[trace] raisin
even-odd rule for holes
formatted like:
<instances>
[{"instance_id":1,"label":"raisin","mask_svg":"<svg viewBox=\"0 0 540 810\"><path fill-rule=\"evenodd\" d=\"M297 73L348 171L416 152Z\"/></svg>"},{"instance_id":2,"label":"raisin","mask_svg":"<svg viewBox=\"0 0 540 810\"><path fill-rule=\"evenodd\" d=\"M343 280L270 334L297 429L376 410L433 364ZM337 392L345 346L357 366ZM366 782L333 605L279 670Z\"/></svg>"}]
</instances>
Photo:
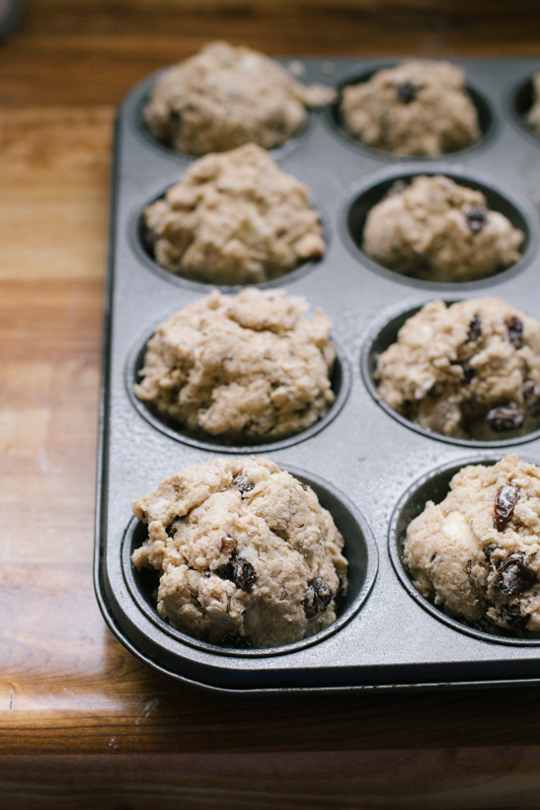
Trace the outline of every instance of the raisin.
<instances>
[{"instance_id":1,"label":"raisin","mask_svg":"<svg viewBox=\"0 0 540 810\"><path fill-rule=\"evenodd\" d=\"M255 570L251 564L243 558L237 556L233 553L231 557L230 562L216 569L215 573L222 578L233 582L237 587L246 592L250 592L256 579L256 575Z\"/></svg>"},{"instance_id":2,"label":"raisin","mask_svg":"<svg viewBox=\"0 0 540 810\"><path fill-rule=\"evenodd\" d=\"M476 374L476 369L472 368L465 361L456 365L461 367L462 378L464 382L468 383L474 378Z\"/></svg>"},{"instance_id":3,"label":"raisin","mask_svg":"<svg viewBox=\"0 0 540 810\"><path fill-rule=\"evenodd\" d=\"M507 327L509 340L512 345L517 349L523 348L523 325L521 320L518 317L514 316L504 321Z\"/></svg>"},{"instance_id":4,"label":"raisin","mask_svg":"<svg viewBox=\"0 0 540 810\"><path fill-rule=\"evenodd\" d=\"M524 563L524 555L520 553L515 553L510 555L499 565L497 570L498 580L496 584L498 589L505 595L511 595L522 594L533 586L537 581L536 574Z\"/></svg>"},{"instance_id":5,"label":"raisin","mask_svg":"<svg viewBox=\"0 0 540 810\"><path fill-rule=\"evenodd\" d=\"M519 489L515 484L507 483L498 490L495 500L495 526L499 532L503 532L513 515L515 507L519 499Z\"/></svg>"},{"instance_id":6,"label":"raisin","mask_svg":"<svg viewBox=\"0 0 540 810\"><path fill-rule=\"evenodd\" d=\"M478 340L481 335L481 318L479 314L475 314L474 318L470 323L467 338L467 342L474 342Z\"/></svg>"},{"instance_id":7,"label":"raisin","mask_svg":"<svg viewBox=\"0 0 540 810\"><path fill-rule=\"evenodd\" d=\"M178 528L178 522L176 519L173 523L165 527L165 530L167 534L170 538L174 537Z\"/></svg>"},{"instance_id":8,"label":"raisin","mask_svg":"<svg viewBox=\"0 0 540 810\"><path fill-rule=\"evenodd\" d=\"M501 605L501 616L504 621L514 629L523 630L526 626L530 616L522 616L519 603L514 605Z\"/></svg>"},{"instance_id":9,"label":"raisin","mask_svg":"<svg viewBox=\"0 0 540 810\"><path fill-rule=\"evenodd\" d=\"M246 592L250 592L256 580L256 575L255 570L251 564L243 558L235 556L231 560L233 571L233 580L240 589Z\"/></svg>"},{"instance_id":10,"label":"raisin","mask_svg":"<svg viewBox=\"0 0 540 810\"><path fill-rule=\"evenodd\" d=\"M484 549L484 553L488 561L491 562L491 557L494 552L497 548L498 547L494 544L490 544Z\"/></svg>"},{"instance_id":11,"label":"raisin","mask_svg":"<svg viewBox=\"0 0 540 810\"><path fill-rule=\"evenodd\" d=\"M487 220L487 211L485 207L479 206L475 206L468 211L466 215L467 224L472 232L475 233L479 232L484 226Z\"/></svg>"},{"instance_id":12,"label":"raisin","mask_svg":"<svg viewBox=\"0 0 540 810\"><path fill-rule=\"evenodd\" d=\"M496 407L490 410L486 416L485 420L489 426L495 431L502 432L518 429L522 426L525 416L525 412L523 408L515 403L509 403L508 405Z\"/></svg>"},{"instance_id":13,"label":"raisin","mask_svg":"<svg viewBox=\"0 0 540 810\"><path fill-rule=\"evenodd\" d=\"M324 612L332 600L333 594L324 579L320 577L317 577L307 584L308 585L303 602L306 618L311 618L320 613Z\"/></svg>"},{"instance_id":14,"label":"raisin","mask_svg":"<svg viewBox=\"0 0 540 810\"><path fill-rule=\"evenodd\" d=\"M411 103L416 97L417 92L421 89L421 85L415 85L414 83L407 81L397 87L397 96L400 101L405 104Z\"/></svg>"},{"instance_id":15,"label":"raisin","mask_svg":"<svg viewBox=\"0 0 540 810\"><path fill-rule=\"evenodd\" d=\"M254 489L255 485L254 483L245 478L237 477L233 482L234 486L239 490L242 496L246 493Z\"/></svg>"},{"instance_id":16,"label":"raisin","mask_svg":"<svg viewBox=\"0 0 540 810\"><path fill-rule=\"evenodd\" d=\"M300 484L302 488L304 491L308 491L308 486L304 483L300 482Z\"/></svg>"},{"instance_id":17,"label":"raisin","mask_svg":"<svg viewBox=\"0 0 540 810\"><path fill-rule=\"evenodd\" d=\"M531 380L527 380L522 387L522 391L525 404L530 413L534 416L540 415L540 386Z\"/></svg>"}]
</instances>

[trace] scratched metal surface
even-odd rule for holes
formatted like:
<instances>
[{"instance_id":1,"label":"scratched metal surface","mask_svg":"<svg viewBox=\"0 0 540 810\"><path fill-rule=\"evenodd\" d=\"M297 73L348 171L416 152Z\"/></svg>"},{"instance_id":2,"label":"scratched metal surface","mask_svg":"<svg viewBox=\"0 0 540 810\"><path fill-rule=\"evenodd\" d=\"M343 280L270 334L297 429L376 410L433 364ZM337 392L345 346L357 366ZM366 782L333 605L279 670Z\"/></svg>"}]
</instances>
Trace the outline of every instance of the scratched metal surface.
<instances>
[{"instance_id":1,"label":"scratched metal surface","mask_svg":"<svg viewBox=\"0 0 540 810\"><path fill-rule=\"evenodd\" d=\"M399 563L399 533L409 512L420 507L414 494L419 480L422 498L454 468L466 461L497 460L511 448L530 460L540 462L540 440L537 435L487 445L452 441L421 433L380 406L370 392L368 349L382 327L399 313L438 297L453 300L481 295L496 296L534 316L540 317L539 253L540 141L525 128L514 107L527 103L529 77L539 65L531 60L454 60L466 69L470 88L479 100L487 129L481 144L438 160L392 157L359 145L340 132L331 109L311 114L306 130L272 155L283 169L305 182L315 205L320 209L329 249L323 259L280 279L277 285L324 308L332 320L349 392L333 419L308 435L264 448L264 454L317 486L343 528L352 565L352 591L345 614L333 629L306 642L267 651L226 651L196 641L164 625L149 605L148 588L130 568L128 542L141 542L141 529L131 519L131 499L152 489L162 478L186 466L203 462L228 450L183 439L159 428L138 409L129 391L138 352L153 328L177 309L200 298L210 287L175 277L156 267L139 245L137 226L142 208L180 178L192 159L159 146L141 129L140 108L154 77L137 86L121 106L117 125L103 378L95 567L96 593L106 620L121 642L145 663L173 677L213 689L251 692L338 689L436 688L540 682L539 642L493 637L443 617L410 592ZM364 256L352 240L347 223L354 202L380 184L418 172L445 173L490 191L527 230L527 245L520 264L486 280L458 285L423 283L383 270ZM302 60L302 81L340 85L396 60Z\"/></svg>"}]
</instances>

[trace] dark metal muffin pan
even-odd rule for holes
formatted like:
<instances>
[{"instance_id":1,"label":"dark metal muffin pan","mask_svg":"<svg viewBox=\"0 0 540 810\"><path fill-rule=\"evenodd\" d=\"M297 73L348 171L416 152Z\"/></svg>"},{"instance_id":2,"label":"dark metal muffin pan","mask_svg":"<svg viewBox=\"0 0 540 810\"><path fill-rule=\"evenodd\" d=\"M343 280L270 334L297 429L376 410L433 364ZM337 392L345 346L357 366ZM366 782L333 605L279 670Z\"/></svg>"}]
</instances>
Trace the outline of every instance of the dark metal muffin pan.
<instances>
[{"instance_id":1,"label":"dark metal muffin pan","mask_svg":"<svg viewBox=\"0 0 540 810\"><path fill-rule=\"evenodd\" d=\"M474 147L435 159L397 157L357 144L341 130L335 106L311 114L301 134L271 154L281 167L308 185L311 199L321 205L328 246L326 255L278 281L288 294L305 296L312 308L320 305L332 319L339 362L333 381L338 399L326 418L305 433L276 444L235 448L189 436L161 422L133 397L131 386L141 360L141 347L158 323L209 291L212 286L175 277L156 267L139 242L141 209L179 179L194 159L156 143L142 126L140 113L155 76L138 85L122 104L117 121L102 387L94 584L105 620L123 645L148 666L179 680L216 690L247 693L540 684L540 640L517 639L471 627L444 615L414 591L401 564L400 549L406 524L422 507L422 501L443 498L452 472L466 463L493 463L509 452L525 453L526 459L540 463L540 437L536 434L487 444L447 439L415 428L380 404L371 378L375 355L406 313L439 296L447 301L480 296L495 296L540 319L540 141L522 120L530 99L530 78L540 64L532 60L453 60L465 68L473 99L480 99L484 138ZM259 451L313 486L343 533L351 568L349 593L335 625L307 640L267 650L223 649L191 638L162 621L152 605L156 581L151 572L136 572L130 561L131 550L145 538L144 526L132 517L131 500L151 490L168 474L215 457ZM481 281L448 285L416 280L384 269L363 255L357 234L368 207L396 179L424 172L447 174L468 185L489 190L493 202L527 232L524 256L517 265ZM305 60L302 82L325 82L338 88L397 60ZM227 293L239 288L221 287Z\"/></svg>"}]
</instances>

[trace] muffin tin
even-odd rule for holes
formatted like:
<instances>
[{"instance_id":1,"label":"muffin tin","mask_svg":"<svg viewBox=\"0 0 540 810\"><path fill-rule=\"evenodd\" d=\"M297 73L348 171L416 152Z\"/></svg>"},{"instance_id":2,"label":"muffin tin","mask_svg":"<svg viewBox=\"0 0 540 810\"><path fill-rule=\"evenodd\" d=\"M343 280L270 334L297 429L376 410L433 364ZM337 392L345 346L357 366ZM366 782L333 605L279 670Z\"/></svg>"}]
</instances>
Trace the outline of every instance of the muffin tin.
<instances>
[{"instance_id":1,"label":"muffin tin","mask_svg":"<svg viewBox=\"0 0 540 810\"><path fill-rule=\"evenodd\" d=\"M301 134L271 153L281 168L307 184L312 202L321 210L328 250L324 257L262 287L282 287L288 294L305 296L311 307L321 306L333 321L338 362L332 381L337 398L327 417L310 429L286 440L261 446L233 447L183 434L173 426L162 424L131 392L145 342L159 323L210 291L211 286L172 275L155 264L142 245L140 223L143 208L179 180L194 158L176 153L154 141L142 126L140 111L156 76L137 85L122 105L117 120L101 402L94 585L105 620L123 645L148 666L179 680L219 691L241 693L446 687L540 683L540 641L490 634L444 615L413 590L401 563L400 549L406 525L429 498L442 500L452 473L467 463L493 463L511 451L539 464L540 440L538 433L491 443L456 440L419 430L378 401L372 377L375 356L396 331L405 314L438 297L448 301L481 296L495 296L540 319L540 220L540 141L522 121L530 96L530 80L539 63L529 60L453 60L466 69L470 91L480 108L484 138L472 148L435 159L403 158L377 151L355 142L340 129L336 106L312 113ZM297 643L264 650L223 649L189 637L161 620L154 608L155 574L132 567L131 550L145 539L145 527L131 516L131 499L151 491L166 475L223 454L262 453L313 487L344 535L350 567L350 590L336 623L321 633ZM527 234L522 260L514 266L482 281L448 284L418 281L382 268L364 255L357 235L368 209L393 182L420 173L442 173L488 193L488 198ZM398 60L293 60L304 69L301 81L329 83L338 88ZM219 287L224 292L237 292L237 287Z\"/></svg>"}]
</instances>

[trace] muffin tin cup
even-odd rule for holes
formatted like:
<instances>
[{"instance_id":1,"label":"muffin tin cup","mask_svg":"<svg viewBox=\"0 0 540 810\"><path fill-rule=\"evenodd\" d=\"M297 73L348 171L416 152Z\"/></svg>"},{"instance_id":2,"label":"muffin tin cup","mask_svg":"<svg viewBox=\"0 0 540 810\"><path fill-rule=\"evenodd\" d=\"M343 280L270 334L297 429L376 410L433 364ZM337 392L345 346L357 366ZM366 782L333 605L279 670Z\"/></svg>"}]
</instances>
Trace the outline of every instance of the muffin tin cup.
<instances>
[{"instance_id":1,"label":"muffin tin cup","mask_svg":"<svg viewBox=\"0 0 540 810\"><path fill-rule=\"evenodd\" d=\"M158 421L133 395L132 386L145 342L165 316L200 299L212 286L179 278L157 268L138 244L141 207L175 181L194 159L157 144L142 128L139 110L155 78L151 76L127 97L118 115L111 208L111 227L101 401L94 586L105 620L120 642L143 663L176 680L227 693L285 693L379 689L421 689L540 684L540 655L536 642L488 634L446 616L414 592L401 563L400 544L407 520L436 489L443 497L451 472L466 462L489 463L526 444L527 458L540 461L540 432L484 444L451 439L420 430L378 401L372 378L374 358L409 313L439 296L447 301L473 297L496 297L540 320L538 189L540 185L540 138L526 136L509 101L540 66L533 60L477 60L453 60L467 70L468 84L484 101L492 119L481 144L437 160L399 158L356 145L336 129L331 110L311 113L306 131L272 154L282 169L304 182L315 205L321 200L328 250L323 258L265 286L280 286L289 294L304 296L312 309L320 305L332 320L341 380L333 378L337 399L325 418L303 433L275 443L236 448L185 436ZM343 532L351 565L351 589L336 623L323 632L295 644L267 650L227 650L192 639L161 620L151 600L156 578L138 574L130 562L132 546L144 538L145 528L132 517L131 500L152 490L162 479L187 466L246 453L263 454L313 486ZM364 254L350 233L351 209L363 195L371 195L400 177L439 172L492 192L525 227L528 239L522 261L483 281L447 284L415 280L378 266ZM392 60L304 59L303 82L341 85L386 65Z\"/></svg>"},{"instance_id":2,"label":"muffin tin cup","mask_svg":"<svg viewBox=\"0 0 540 810\"><path fill-rule=\"evenodd\" d=\"M540 136L530 126L527 121L527 116L533 106L534 100L534 93L532 77L529 75L517 85L509 90L506 102L509 119L515 124L519 132L530 140L533 144L538 145L540 142ZM536 69L540 71L540 64Z\"/></svg>"},{"instance_id":3,"label":"muffin tin cup","mask_svg":"<svg viewBox=\"0 0 540 810\"><path fill-rule=\"evenodd\" d=\"M131 107L130 114L132 126L138 137L145 145L159 153L169 160L182 164L188 164L200 157L186 152L179 152L155 138L145 125L142 113L155 85L166 69L158 71L138 84L130 93ZM295 135L283 144L272 148L268 150L273 159L278 162L295 150L309 134L310 130L315 124L315 119L318 114L317 110L308 110L305 122Z\"/></svg>"},{"instance_id":4,"label":"muffin tin cup","mask_svg":"<svg viewBox=\"0 0 540 810\"><path fill-rule=\"evenodd\" d=\"M361 355L361 372L366 387L373 398L386 413L406 427L432 439L463 447L489 449L504 447L514 448L518 445L534 441L540 439L540 427L533 431L520 435L508 435L500 434L502 438L490 440L481 440L460 438L446 435L432 431L408 419L390 406L380 397L374 377L376 370L378 356L397 341L398 332L408 319L417 313L428 302L424 302L418 306L402 308L387 314L380 322L376 323L364 342ZM466 299L462 298L450 298L443 296L444 303L448 306Z\"/></svg>"},{"instance_id":5,"label":"muffin tin cup","mask_svg":"<svg viewBox=\"0 0 540 810\"><path fill-rule=\"evenodd\" d=\"M174 440L203 450L231 454L255 454L260 455L273 451L289 447L312 437L332 422L341 411L350 393L352 377L350 363L347 358L343 343L333 334L331 339L336 355L336 359L330 376L331 388L335 395L335 399L326 414L307 428L295 434L270 442L253 442L249 444L239 445L226 441L218 436L214 437L209 434L204 435L203 431L198 435L191 434L173 421L163 417L147 403L139 399L134 392L135 383L139 381L139 373L143 367L147 344L156 330L153 330L136 343L128 358L125 369L125 383L127 392L133 406L140 415L155 428ZM166 320L166 316L158 322Z\"/></svg>"},{"instance_id":6,"label":"muffin tin cup","mask_svg":"<svg viewBox=\"0 0 540 810\"><path fill-rule=\"evenodd\" d=\"M225 293L236 293L248 286L253 286L262 289L281 287L290 282L296 281L317 268L323 257L306 260L281 276L261 282L255 282L249 285L243 284L217 284L210 282L193 279L178 273L174 273L159 264L144 246L144 211L150 205L166 195L167 190L180 181L184 173L176 177L172 177L167 184L156 189L148 196L142 205L136 206L130 218L129 229L129 242L138 261L144 264L159 277L173 284L197 292L207 293L213 290L217 289ZM309 203L312 208L318 211L322 234L327 250L330 246L331 232L324 206L317 200L310 199Z\"/></svg>"},{"instance_id":7,"label":"muffin tin cup","mask_svg":"<svg viewBox=\"0 0 540 810\"><path fill-rule=\"evenodd\" d=\"M400 170L393 168L384 170L370 177L369 183L364 182L353 189L343 204L341 222L341 235L350 252L365 266L386 277L410 286L434 290L463 291L482 290L513 277L526 268L538 253L538 236L537 215L528 202L512 191L501 187L497 180L467 169L444 163L432 163L428 164L415 162ZM372 208L382 201L395 182L400 181L408 182L417 175L442 175L448 177L460 185L482 192L490 209L504 214L513 226L524 233L524 239L520 247L521 257L516 263L496 271L488 276L470 281L431 281L404 274L380 264L370 257L363 249L363 232L367 216Z\"/></svg>"},{"instance_id":8,"label":"muffin tin cup","mask_svg":"<svg viewBox=\"0 0 540 810\"><path fill-rule=\"evenodd\" d=\"M137 571L130 559L133 551L141 545L148 536L146 525L134 518L129 522L122 544L122 562L123 574L130 593L137 606L159 629L163 635L169 637L171 646L179 642L217 656L252 658L290 654L319 643L340 630L358 612L365 601L374 583L378 565L377 549L370 530L357 508L341 493L324 481L289 467L288 471L296 478L313 489L323 507L329 511L345 541L344 553L348 561L348 588L342 603L338 608L336 621L325 629L302 640L280 646L256 649L239 649L219 646L198 640L175 628L156 613L154 590L157 585L157 572Z\"/></svg>"},{"instance_id":9,"label":"muffin tin cup","mask_svg":"<svg viewBox=\"0 0 540 810\"><path fill-rule=\"evenodd\" d=\"M337 100L326 109L325 122L329 129L339 137L349 147L385 162L392 161L405 164L419 160L419 156L408 156L388 152L361 142L346 130L343 124L340 108L344 89L349 86L353 86L369 81L378 70L396 67L399 63L395 61L377 65L377 67L359 75L354 73L341 82L337 89L338 93ZM497 120L493 112L491 105L484 94L467 84L466 89L477 112L481 136L478 142L462 149L447 153L442 156L427 156L422 159L428 162L442 160L465 159L470 152L475 153L489 147L489 143L497 135Z\"/></svg>"},{"instance_id":10,"label":"muffin tin cup","mask_svg":"<svg viewBox=\"0 0 540 810\"><path fill-rule=\"evenodd\" d=\"M402 496L398 502L390 521L388 536L388 551L396 574L410 597L433 617L457 631L489 643L498 643L513 646L524 647L531 646L538 649L540 645L540 638L518 638L513 634L493 626L490 630L480 627L478 623L474 624L448 614L425 598L418 592L412 583L403 560L403 549L408 525L423 511L427 501L432 501L436 504L440 503L450 491L449 486L451 479L459 470L468 465L476 465L493 466L505 456L492 454L488 456L464 458L433 470L414 483Z\"/></svg>"}]
</instances>

